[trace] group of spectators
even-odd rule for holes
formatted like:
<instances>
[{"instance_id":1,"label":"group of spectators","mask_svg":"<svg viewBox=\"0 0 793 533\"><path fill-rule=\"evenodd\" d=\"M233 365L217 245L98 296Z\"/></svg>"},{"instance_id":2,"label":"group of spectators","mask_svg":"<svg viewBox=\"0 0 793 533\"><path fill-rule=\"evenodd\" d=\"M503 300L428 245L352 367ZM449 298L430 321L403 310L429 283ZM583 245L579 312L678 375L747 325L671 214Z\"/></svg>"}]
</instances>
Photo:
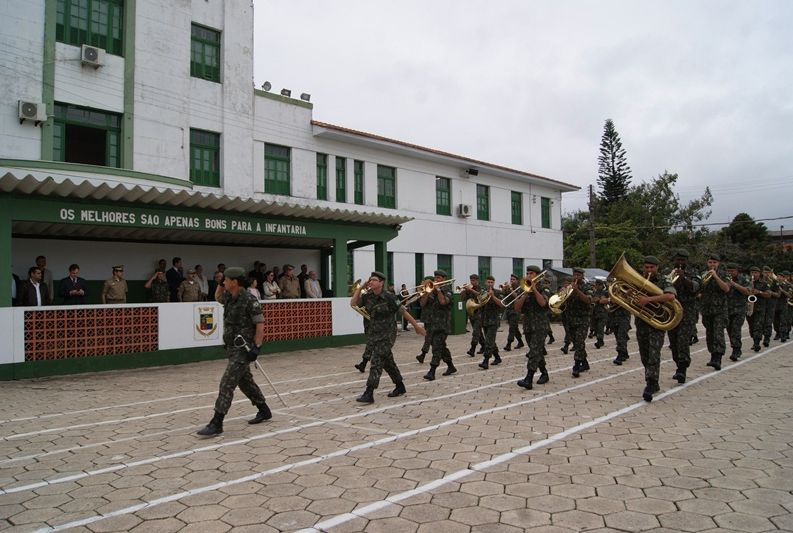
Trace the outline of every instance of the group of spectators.
<instances>
[{"instance_id":1,"label":"group of spectators","mask_svg":"<svg viewBox=\"0 0 793 533\"><path fill-rule=\"evenodd\" d=\"M11 295L13 306L37 306L52 305L55 294L53 279L51 270L46 267L46 256L40 255L35 260L35 266L28 268L27 279L21 280L16 274L12 273ZM72 263L69 267L69 275L62 279L58 286L58 294L66 305L85 304L87 289L85 280L79 277L80 266Z\"/></svg>"}]
</instances>

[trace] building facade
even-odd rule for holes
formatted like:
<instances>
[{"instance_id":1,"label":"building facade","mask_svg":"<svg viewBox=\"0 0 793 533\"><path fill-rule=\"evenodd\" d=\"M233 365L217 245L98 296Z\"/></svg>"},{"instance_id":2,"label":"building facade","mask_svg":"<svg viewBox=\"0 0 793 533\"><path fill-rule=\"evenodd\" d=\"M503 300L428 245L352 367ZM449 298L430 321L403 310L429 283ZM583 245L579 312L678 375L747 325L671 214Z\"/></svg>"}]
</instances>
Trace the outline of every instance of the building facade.
<instances>
[{"instance_id":1,"label":"building facade","mask_svg":"<svg viewBox=\"0 0 793 533\"><path fill-rule=\"evenodd\" d=\"M200 263L210 277L217 263L251 266L255 259L273 265L305 263L319 272L327 297L344 300L349 283L375 269L384 270L395 283L411 285L440 266L461 280L476 271L504 281L511 272L523 272L526 264L562 264L561 194L579 188L557 180L314 120L310 101L253 88L253 8L249 0L37 0L9 0L0 4L0 69L0 278L25 277L36 256L45 255L54 279L65 277L69 264L78 262L92 289L92 304L112 265L125 264L131 304L146 302L142 287L160 258L182 257L189 266ZM336 324L322 334L360 339L360 320L342 319L332 312ZM12 293L8 284L0 284L0 308L9 313ZM25 350L24 335L11 346L17 364ZM176 339L165 347L157 343L149 352L180 348ZM159 320L175 311L159 306Z\"/></svg>"}]
</instances>

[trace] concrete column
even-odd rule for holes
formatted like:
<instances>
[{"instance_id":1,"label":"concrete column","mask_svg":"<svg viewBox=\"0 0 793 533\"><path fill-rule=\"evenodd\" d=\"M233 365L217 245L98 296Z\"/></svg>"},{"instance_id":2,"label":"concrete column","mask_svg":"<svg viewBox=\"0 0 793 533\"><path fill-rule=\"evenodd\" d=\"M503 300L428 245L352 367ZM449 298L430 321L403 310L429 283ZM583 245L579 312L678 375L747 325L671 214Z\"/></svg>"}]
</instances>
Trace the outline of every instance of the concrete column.
<instances>
[{"instance_id":1,"label":"concrete column","mask_svg":"<svg viewBox=\"0 0 793 533\"><path fill-rule=\"evenodd\" d=\"M0 198L0 307L11 307L11 289L12 271L11 267L12 255L12 233L11 200L8 198Z\"/></svg>"}]
</instances>

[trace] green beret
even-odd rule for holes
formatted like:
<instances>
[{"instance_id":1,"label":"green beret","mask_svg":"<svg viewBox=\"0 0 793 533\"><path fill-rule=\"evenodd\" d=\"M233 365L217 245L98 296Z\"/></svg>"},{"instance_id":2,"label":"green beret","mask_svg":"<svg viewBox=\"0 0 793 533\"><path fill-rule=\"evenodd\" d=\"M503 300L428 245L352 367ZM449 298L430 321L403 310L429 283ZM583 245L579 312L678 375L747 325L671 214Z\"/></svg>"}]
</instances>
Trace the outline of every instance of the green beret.
<instances>
[{"instance_id":1,"label":"green beret","mask_svg":"<svg viewBox=\"0 0 793 533\"><path fill-rule=\"evenodd\" d=\"M790 271L786 270L783 270L779 275L790 276Z\"/></svg>"},{"instance_id":2,"label":"green beret","mask_svg":"<svg viewBox=\"0 0 793 533\"><path fill-rule=\"evenodd\" d=\"M448 277L448 276L446 272L442 270L435 270L434 273L435 276L440 276L446 278Z\"/></svg>"},{"instance_id":3,"label":"green beret","mask_svg":"<svg viewBox=\"0 0 793 533\"><path fill-rule=\"evenodd\" d=\"M686 258L686 260L689 256L689 252L685 248L680 248L675 251L674 256L677 257Z\"/></svg>"},{"instance_id":4,"label":"green beret","mask_svg":"<svg viewBox=\"0 0 793 533\"><path fill-rule=\"evenodd\" d=\"M722 261L719 255L714 253L708 255L708 260Z\"/></svg>"},{"instance_id":5,"label":"green beret","mask_svg":"<svg viewBox=\"0 0 793 533\"><path fill-rule=\"evenodd\" d=\"M426 276L421 280L424 281L432 281L434 279L433 276Z\"/></svg>"},{"instance_id":6,"label":"green beret","mask_svg":"<svg viewBox=\"0 0 793 533\"><path fill-rule=\"evenodd\" d=\"M657 257L650 255L644 257L644 263L647 264L659 265L660 263L659 259Z\"/></svg>"},{"instance_id":7,"label":"green beret","mask_svg":"<svg viewBox=\"0 0 793 533\"><path fill-rule=\"evenodd\" d=\"M573 273L576 273L585 274L585 270L583 268L577 267L575 267L572 269Z\"/></svg>"},{"instance_id":8,"label":"green beret","mask_svg":"<svg viewBox=\"0 0 793 533\"><path fill-rule=\"evenodd\" d=\"M370 277L375 277L381 280L381 281L385 281L386 280L386 276L382 273L378 271L373 271L372 273L371 271Z\"/></svg>"},{"instance_id":9,"label":"green beret","mask_svg":"<svg viewBox=\"0 0 793 533\"><path fill-rule=\"evenodd\" d=\"M225 278L232 279L243 280L247 277L247 273L245 269L241 267L227 267L223 273Z\"/></svg>"},{"instance_id":10,"label":"green beret","mask_svg":"<svg viewBox=\"0 0 793 533\"><path fill-rule=\"evenodd\" d=\"M469 279L479 279L479 277L478 275L474 273L469 276ZM437 273L436 271L436 275L440 275ZM444 276L445 278L445 275Z\"/></svg>"},{"instance_id":11,"label":"green beret","mask_svg":"<svg viewBox=\"0 0 793 533\"><path fill-rule=\"evenodd\" d=\"M536 265L529 265L526 267L526 271L529 272L534 272L539 274L541 271L541 269ZM583 274L583 269L582 272Z\"/></svg>"},{"instance_id":12,"label":"green beret","mask_svg":"<svg viewBox=\"0 0 793 533\"><path fill-rule=\"evenodd\" d=\"M726 269L738 269L738 265L735 263L727 263L725 266Z\"/></svg>"},{"instance_id":13,"label":"green beret","mask_svg":"<svg viewBox=\"0 0 793 533\"><path fill-rule=\"evenodd\" d=\"M773 270L768 266L763 266L762 269L763 272L772 272Z\"/></svg>"},{"instance_id":14,"label":"green beret","mask_svg":"<svg viewBox=\"0 0 793 533\"><path fill-rule=\"evenodd\" d=\"M751 266L749 270L751 272L760 272L761 270L760 268L756 266Z\"/></svg>"}]
</instances>

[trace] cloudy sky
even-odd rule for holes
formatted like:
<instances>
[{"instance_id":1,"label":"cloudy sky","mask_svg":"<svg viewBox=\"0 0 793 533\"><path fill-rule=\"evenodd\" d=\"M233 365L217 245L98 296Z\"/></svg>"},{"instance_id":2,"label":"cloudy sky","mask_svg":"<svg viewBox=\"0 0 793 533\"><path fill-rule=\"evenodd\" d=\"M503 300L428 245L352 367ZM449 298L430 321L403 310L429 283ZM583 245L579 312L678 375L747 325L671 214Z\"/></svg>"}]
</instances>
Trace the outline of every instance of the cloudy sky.
<instances>
[{"instance_id":1,"label":"cloudy sky","mask_svg":"<svg viewBox=\"0 0 793 533\"><path fill-rule=\"evenodd\" d=\"M612 118L621 137L636 184L668 170L680 176L677 191L684 202L700 196L709 185L715 198L709 223L728 221L741 210L758 219L793 216L793 0L726 1L556 0L255 0L255 83L271 82L275 91L284 87L311 94L316 119L531 172L585 187L596 183L598 149L605 119ZM585 190L562 196L565 212L586 208ZM793 228L792 219L765 222L769 229Z\"/></svg>"}]
</instances>

